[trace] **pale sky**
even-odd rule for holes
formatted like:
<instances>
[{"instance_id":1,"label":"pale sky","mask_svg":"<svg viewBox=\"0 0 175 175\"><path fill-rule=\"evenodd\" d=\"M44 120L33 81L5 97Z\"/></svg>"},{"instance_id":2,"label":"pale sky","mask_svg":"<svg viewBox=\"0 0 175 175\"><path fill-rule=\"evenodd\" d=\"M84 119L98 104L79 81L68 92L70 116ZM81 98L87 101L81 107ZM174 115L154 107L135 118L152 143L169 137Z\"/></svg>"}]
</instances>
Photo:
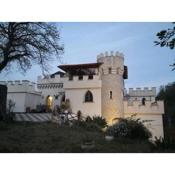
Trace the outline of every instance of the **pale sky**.
<instances>
[{"instance_id":1,"label":"pale sky","mask_svg":"<svg viewBox=\"0 0 175 175\"><path fill-rule=\"evenodd\" d=\"M97 55L106 51L118 51L123 53L125 57L125 63L128 67L128 80L125 80L125 88L136 87L158 87L174 81L175 71L171 71L171 67L168 65L171 65L175 59L174 55L174 51L167 48L161 48L158 46L154 46L154 42L157 38L156 33L163 29L167 29L173 25L170 23L134 23L130 22L120 23L75 23L58 23L58 27L61 33L61 38L60 43L64 44L65 52L62 56L62 63L70 64L74 64L96 62L96 57ZM14 66L13 70L9 73L3 72L0 75L0 80L28 80L36 82L37 76L42 74L39 67L35 65L24 75L18 72ZM57 65L61 64L58 60L51 63L52 67L49 73L53 73L58 71Z\"/></svg>"}]
</instances>

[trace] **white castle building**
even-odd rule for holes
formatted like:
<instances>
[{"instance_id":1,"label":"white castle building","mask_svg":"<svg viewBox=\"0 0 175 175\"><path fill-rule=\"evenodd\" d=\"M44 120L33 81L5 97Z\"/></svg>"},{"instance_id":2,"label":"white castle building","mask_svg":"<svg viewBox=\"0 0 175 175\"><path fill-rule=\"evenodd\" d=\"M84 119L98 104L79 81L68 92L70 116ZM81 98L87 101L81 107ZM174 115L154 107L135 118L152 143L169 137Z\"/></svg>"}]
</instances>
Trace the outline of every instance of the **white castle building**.
<instances>
[{"instance_id":1,"label":"white castle building","mask_svg":"<svg viewBox=\"0 0 175 175\"><path fill-rule=\"evenodd\" d=\"M84 116L92 116L96 115L105 117L109 124L112 124L114 118L127 117L134 115L142 120L147 120L146 124L152 132L153 136L163 137L163 125L162 116L164 113L164 106L163 101L155 101L156 93L156 88L143 88L145 89L138 88L134 89L130 88L128 92L126 90L124 86L124 80L128 78L128 68L124 64L124 55L118 52L109 54L107 52L104 54L97 55L97 62L93 63L64 65L57 66L62 70L46 77L39 76L37 82L37 92L34 87L34 84L27 81L26 80L21 82L17 81L13 82L10 81L6 82L0 82L2 84L7 84L8 88L8 99L12 99L16 103L15 110L17 112L26 112L26 107L33 109L40 104L44 104L53 109L55 105L60 105L62 101L69 100L72 112L76 113L80 110Z\"/></svg>"}]
</instances>

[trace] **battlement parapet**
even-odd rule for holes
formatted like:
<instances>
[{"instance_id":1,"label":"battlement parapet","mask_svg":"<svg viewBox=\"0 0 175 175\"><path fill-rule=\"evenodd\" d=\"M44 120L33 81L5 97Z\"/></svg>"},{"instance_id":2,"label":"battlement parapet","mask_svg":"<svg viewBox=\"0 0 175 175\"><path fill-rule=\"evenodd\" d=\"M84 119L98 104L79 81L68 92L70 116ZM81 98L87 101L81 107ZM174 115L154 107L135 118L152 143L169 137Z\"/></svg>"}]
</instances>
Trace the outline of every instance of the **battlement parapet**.
<instances>
[{"instance_id":1,"label":"battlement parapet","mask_svg":"<svg viewBox=\"0 0 175 175\"><path fill-rule=\"evenodd\" d=\"M112 50L110 53L106 51L105 53L100 53L102 54L97 55L97 59L108 57L119 57L124 58L124 54L120 52L118 52L118 51L114 53Z\"/></svg>"},{"instance_id":2,"label":"battlement parapet","mask_svg":"<svg viewBox=\"0 0 175 175\"><path fill-rule=\"evenodd\" d=\"M49 75L45 77L39 76L37 78L37 84L45 84L52 83L56 83L60 82L64 80L64 77L60 77L59 73L58 75L55 75L53 79L50 75Z\"/></svg>"},{"instance_id":3,"label":"battlement parapet","mask_svg":"<svg viewBox=\"0 0 175 175\"><path fill-rule=\"evenodd\" d=\"M163 101L154 101L156 102L149 101L145 101L145 105L144 105L139 101L124 101L124 113L127 114L131 114L135 113L140 114L164 114L164 105Z\"/></svg>"},{"instance_id":4,"label":"battlement parapet","mask_svg":"<svg viewBox=\"0 0 175 175\"><path fill-rule=\"evenodd\" d=\"M6 85L8 87L8 91L9 93L12 92L29 92L34 93L38 93L40 92L36 92L36 84L35 82L31 82L27 80L21 80L23 81L17 80L13 81L0 81L0 84Z\"/></svg>"},{"instance_id":5,"label":"battlement parapet","mask_svg":"<svg viewBox=\"0 0 175 175\"><path fill-rule=\"evenodd\" d=\"M94 87L95 86L94 83L96 83L98 84L100 80L101 82L101 79L99 75L86 75L80 76L82 75L78 76L77 75L71 76L67 76L69 75L62 77L61 77L58 79L53 78L49 78L41 79L41 77L38 77L37 85L38 89L44 89L61 88L66 87L68 88L69 86L72 87L75 85L77 88L77 83L81 85L79 86L83 86L80 84L89 84L88 87L91 85ZM100 85L98 85L96 85L98 86Z\"/></svg>"},{"instance_id":6,"label":"battlement parapet","mask_svg":"<svg viewBox=\"0 0 175 175\"><path fill-rule=\"evenodd\" d=\"M37 83L34 82L30 82L29 80L21 80L23 81L17 80L13 80L15 81L0 81L0 84L7 85L7 86L12 85L26 85L33 86Z\"/></svg>"},{"instance_id":7,"label":"battlement parapet","mask_svg":"<svg viewBox=\"0 0 175 175\"><path fill-rule=\"evenodd\" d=\"M156 87L149 88L147 87L142 88L144 89L139 88L133 89L134 88L129 88L129 92L128 95L133 97L137 97L141 96L145 97L143 96L154 96L155 98L156 94Z\"/></svg>"},{"instance_id":8,"label":"battlement parapet","mask_svg":"<svg viewBox=\"0 0 175 175\"><path fill-rule=\"evenodd\" d=\"M109 68L114 69L119 69L117 68L124 69L124 55L122 53L116 52L115 55L112 51L110 54L107 52L106 51L104 55L103 53L97 56L97 62L100 63L104 63L99 67L102 69L106 69L108 70Z\"/></svg>"}]
</instances>

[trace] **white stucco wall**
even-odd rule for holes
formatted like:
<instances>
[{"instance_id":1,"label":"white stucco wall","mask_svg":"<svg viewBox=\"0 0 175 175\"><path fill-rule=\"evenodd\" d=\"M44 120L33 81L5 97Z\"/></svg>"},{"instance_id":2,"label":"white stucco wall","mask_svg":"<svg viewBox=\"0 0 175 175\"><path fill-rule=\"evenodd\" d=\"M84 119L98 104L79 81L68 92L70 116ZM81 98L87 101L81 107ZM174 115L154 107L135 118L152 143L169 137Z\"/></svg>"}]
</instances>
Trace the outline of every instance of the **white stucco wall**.
<instances>
[{"instance_id":1,"label":"white stucco wall","mask_svg":"<svg viewBox=\"0 0 175 175\"><path fill-rule=\"evenodd\" d=\"M156 103L155 105L153 101L145 101L145 105L142 105L141 101L124 101L124 113L127 114L135 114L133 113L142 114L164 114L164 105L163 101L157 101L157 105Z\"/></svg>"},{"instance_id":2,"label":"white stucco wall","mask_svg":"<svg viewBox=\"0 0 175 175\"><path fill-rule=\"evenodd\" d=\"M51 96L53 100L53 104L52 107L54 107L56 105L60 105L61 100L65 90L63 89L63 85L62 85L65 79L64 77L62 78L61 79L60 75L56 75L54 76L56 77L52 78L48 76L48 78L43 78L40 76L38 76L37 83L37 84L39 91L41 91L42 96L41 103L45 105L46 105L47 97L50 96ZM58 95L58 97L56 100L55 96Z\"/></svg>"},{"instance_id":3,"label":"white stucco wall","mask_svg":"<svg viewBox=\"0 0 175 175\"><path fill-rule=\"evenodd\" d=\"M41 95L32 94L30 93L26 93L25 96L26 94L25 99L25 109L28 107L30 107L30 109L36 109L36 106L41 104Z\"/></svg>"},{"instance_id":4,"label":"white stucco wall","mask_svg":"<svg viewBox=\"0 0 175 175\"><path fill-rule=\"evenodd\" d=\"M92 116L97 115L101 116L101 88L87 88L89 89L84 88L82 89L67 89L65 95L67 100L68 98L70 101L72 112L75 113L80 110L84 116L86 116L88 115L92 117ZM93 96L93 102L84 102L85 96L85 92L86 94L87 90L90 90L92 92Z\"/></svg>"},{"instance_id":5,"label":"white stucco wall","mask_svg":"<svg viewBox=\"0 0 175 175\"><path fill-rule=\"evenodd\" d=\"M24 81L15 80L17 81L1 81L0 83L6 85L8 89L7 98L8 100L12 100L15 103L14 112L26 112L26 108L29 107L31 108L29 109L36 109L36 105L39 105L41 102L41 93L36 89L35 84L34 82L31 82L27 80L22 80ZM8 103L8 101L6 102ZM7 105L8 108L8 104Z\"/></svg>"},{"instance_id":6,"label":"white stucco wall","mask_svg":"<svg viewBox=\"0 0 175 175\"><path fill-rule=\"evenodd\" d=\"M25 112L25 101L26 97L25 99L25 93L8 93L7 96L7 103L8 101L8 100L12 100L15 104L15 106L13 112ZM7 106L8 108L8 103Z\"/></svg>"},{"instance_id":7,"label":"white stucco wall","mask_svg":"<svg viewBox=\"0 0 175 175\"><path fill-rule=\"evenodd\" d=\"M140 118L141 120L145 120L150 121L144 123L147 127L152 133L152 137L154 140L155 136L159 138L160 137L164 137L163 124L163 119L162 115L164 114L164 106L163 101L157 101L157 105L152 105L153 102L149 101L146 101L145 107L143 104L142 106L140 101L134 101L131 103L127 101L124 101L124 116L127 117L131 117L131 115L136 114L135 118Z\"/></svg>"},{"instance_id":8,"label":"white stucco wall","mask_svg":"<svg viewBox=\"0 0 175 175\"><path fill-rule=\"evenodd\" d=\"M79 81L78 76L74 76L72 80L65 79L64 83L65 95L66 99L69 99L70 101L72 112L75 113L80 110L84 116L90 115L88 116L100 115L101 117L101 83L100 76L98 75L94 75L92 80L88 80L88 76L84 75L86 76L83 76L83 80L80 80ZM85 93L89 90L92 92L93 96L93 102L84 102L85 100Z\"/></svg>"},{"instance_id":9,"label":"white stucco wall","mask_svg":"<svg viewBox=\"0 0 175 175\"><path fill-rule=\"evenodd\" d=\"M12 101L16 103L15 104L14 111L12 112L26 112L26 108L29 107L31 108L29 109L36 109L36 106L40 104L41 104L41 96L36 94L33 94L25 92L16 92L16 93L14 92L10 93L10 91L7 95L7 99Z\"/></svg>"},{"instance_id":10,"label":"white stucco wall","mask_svg":"<svg viewBox=\"0 0 175 175\"><path fill-rule=\"evenodd\" d=\"M61 93L59 92L64 93L64 89L62 88L46 88L44 89L40 89L40 90L42 93L42 97L41 102L42 104L46 104L46 100L49 95L52 97L53 97L53 107L56 105L60 105L60 100L61 102L62 95L59 95L57 100L56 98L55 100L55 95L57 95Z\"/></svg>"}]
</instances>

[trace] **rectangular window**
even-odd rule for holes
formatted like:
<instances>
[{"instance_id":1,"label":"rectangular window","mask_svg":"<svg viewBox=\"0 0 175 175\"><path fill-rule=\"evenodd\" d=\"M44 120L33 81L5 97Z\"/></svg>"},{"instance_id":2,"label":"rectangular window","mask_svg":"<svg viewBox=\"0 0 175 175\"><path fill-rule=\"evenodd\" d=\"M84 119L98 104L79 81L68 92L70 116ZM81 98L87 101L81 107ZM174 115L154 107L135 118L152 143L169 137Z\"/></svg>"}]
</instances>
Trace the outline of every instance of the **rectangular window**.
<instances>
[{"instance_id":1,"label":"rectangular window","mask_svg":"<svg viewBox=\"0 0 175 175\"><path fill-rule=\"evenodd\" d=\"M108 70L108 73L111 74L112 73L112 69L111 66Z\"/></svg>"},{"instance_id":2,"label":"rectangular window","mask_svg":"<svg viewBox=\"0 0 175 175\"><path fill-rule=\"evenodd\" d=\"M69 77L70 82L72 79L73 81L73 76L71 74Z\"/></svg>"},{"instance_id":3,"label":"rectangular window","mask_svg":"<svg viewBox=\"0 0 175 175\"><path fill-rule=\"evenodd\" d=\"M79 80L83 80L83 75L80 75L79 78Z\"/></svg>"},{"instance_id":4,"label":"rectangular window","mask_svg":"<svg viewBox=\"0 0 175 175\"><path fill-rule=\"evenodd\" d=\"M112 99L112 91L110 91L110 99Z\"/></svg>"},{"instance_id":5,"label":"rectangular window","mask_svg":"<svg viewBox=\"0 0 175 175\"><path fill-rule=\"evenodd\" d=\"M94 79L93 78L93 75L89 75L88 78L90 80Z\"/></svg>"}]
</instances>

